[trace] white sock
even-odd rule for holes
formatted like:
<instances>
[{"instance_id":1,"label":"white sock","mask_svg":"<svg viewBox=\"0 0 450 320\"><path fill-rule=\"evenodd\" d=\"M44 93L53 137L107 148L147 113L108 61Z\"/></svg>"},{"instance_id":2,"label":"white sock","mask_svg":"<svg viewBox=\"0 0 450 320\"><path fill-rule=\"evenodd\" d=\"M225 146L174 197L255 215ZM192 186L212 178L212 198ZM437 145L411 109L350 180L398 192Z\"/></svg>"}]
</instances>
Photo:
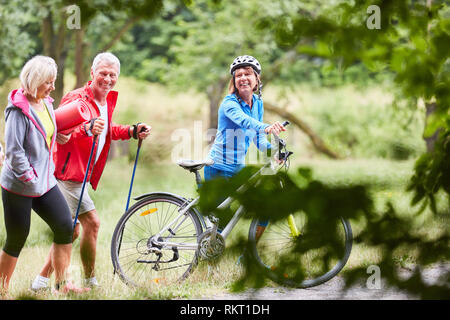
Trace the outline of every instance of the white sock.
<instances>
[{"instance_id":1,"label":"white sock","mask_svg":"<svg viewBox=\"0 0 450 320\"><path fill-rule=\"evenodd\" d=\"M31 288L35 290L36 290L48 287L48 284L50 279L39 275L37 275L32 284Z\"/></svg>"}]
</instances>

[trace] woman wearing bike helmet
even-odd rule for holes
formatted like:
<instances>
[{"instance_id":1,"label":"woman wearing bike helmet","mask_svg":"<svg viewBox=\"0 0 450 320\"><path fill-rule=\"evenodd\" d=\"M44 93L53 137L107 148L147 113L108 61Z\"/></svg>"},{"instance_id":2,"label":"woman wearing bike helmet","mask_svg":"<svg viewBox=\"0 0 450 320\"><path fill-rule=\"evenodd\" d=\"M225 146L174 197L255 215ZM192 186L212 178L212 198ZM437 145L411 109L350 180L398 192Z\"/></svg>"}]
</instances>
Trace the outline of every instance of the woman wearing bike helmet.
<instances>
[{"instance_id":1,"label":"woman wearing bike helmet","mask_svg":"<svg viewBox=\"0 0 450 320\"><path fill-rule=\"evenodd\" d=\"M218 127L215 140L209 154L209 158L214 159L214 165L204 167L204 172L205 180L209 180L217 176L227 177L231 177L239 171L245 166L245 157L252 140L260 151L265 152L271 148L270 144L267 140L266 135L273 133L278 134L286 129L278 122L271 124L263 123L263 112L264 114L263 102L261 98L261 90L262 86L260 78L261 72L261 66L257 59L248 55L243 55L234 59L230 66L230 71L231 77L229 85L229 93L223 100L218 111Z\"/></svg>"}]
</instances>

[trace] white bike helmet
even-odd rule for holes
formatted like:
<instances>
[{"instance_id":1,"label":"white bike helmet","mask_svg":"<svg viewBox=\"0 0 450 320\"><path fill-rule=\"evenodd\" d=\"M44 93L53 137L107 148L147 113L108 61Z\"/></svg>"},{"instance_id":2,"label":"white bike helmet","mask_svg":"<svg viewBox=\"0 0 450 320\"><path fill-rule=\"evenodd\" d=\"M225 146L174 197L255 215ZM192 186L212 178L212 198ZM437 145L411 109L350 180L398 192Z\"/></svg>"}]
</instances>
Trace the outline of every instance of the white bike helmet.
<instances>
[{"instance_id":1,"label":"white bike helmet","mask_svg":"<svg viewBox=\"0 0 450 320\"><path fill-rule=\"evenodd\" d=\"M235 58L233 62L230 66L230 74L233 75L233 72L238 68L248 66L252 67L259 75L261 72L261 66L257 59L251 56L247 55L242 55L244 56L239 56Z\"/></svg>"}]
</instances>

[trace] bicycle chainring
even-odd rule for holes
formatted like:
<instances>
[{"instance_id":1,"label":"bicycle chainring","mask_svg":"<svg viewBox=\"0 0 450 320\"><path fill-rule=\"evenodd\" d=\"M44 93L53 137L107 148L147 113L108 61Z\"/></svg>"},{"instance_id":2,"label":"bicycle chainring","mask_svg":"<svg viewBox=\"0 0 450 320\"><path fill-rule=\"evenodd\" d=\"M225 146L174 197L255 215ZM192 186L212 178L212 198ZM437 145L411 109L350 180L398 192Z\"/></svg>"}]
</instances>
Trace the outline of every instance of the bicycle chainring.
<instances>
[{"instance_id":1,"label":"bicycle chainring","mask_svg":"<svg viewBox=\"0 0 450 320\"><path fill-rule=\"evenodd\" d=\"M225 248L225 239L218 233L216 233L215 239L212 239L212 230L207 230L201 234L199 238L199 253L201 258L205 260L211 260L221 256Z\"/></svg>"}]
</instances>

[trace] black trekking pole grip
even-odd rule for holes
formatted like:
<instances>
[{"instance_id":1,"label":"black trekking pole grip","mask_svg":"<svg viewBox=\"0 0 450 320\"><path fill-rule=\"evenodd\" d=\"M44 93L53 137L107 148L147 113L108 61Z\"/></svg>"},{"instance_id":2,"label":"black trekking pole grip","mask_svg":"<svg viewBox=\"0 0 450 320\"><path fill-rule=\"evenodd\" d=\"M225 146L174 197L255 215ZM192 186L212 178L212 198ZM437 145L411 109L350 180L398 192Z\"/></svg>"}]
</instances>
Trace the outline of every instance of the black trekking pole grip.
<instances>
[{"instance_id":1,"label":"black trekking pole grip","mask_svg":"<svg viewBox=\"0 0 450 320\"><path fill-rule=\"evenodd\" d=\"M138 138L138 147L140 148L142 144L142 139ZM148 131L147 130L145 127L141 127L140 131L139 132L139 133L144 132Z\"/></svg>"}]
</instances>

